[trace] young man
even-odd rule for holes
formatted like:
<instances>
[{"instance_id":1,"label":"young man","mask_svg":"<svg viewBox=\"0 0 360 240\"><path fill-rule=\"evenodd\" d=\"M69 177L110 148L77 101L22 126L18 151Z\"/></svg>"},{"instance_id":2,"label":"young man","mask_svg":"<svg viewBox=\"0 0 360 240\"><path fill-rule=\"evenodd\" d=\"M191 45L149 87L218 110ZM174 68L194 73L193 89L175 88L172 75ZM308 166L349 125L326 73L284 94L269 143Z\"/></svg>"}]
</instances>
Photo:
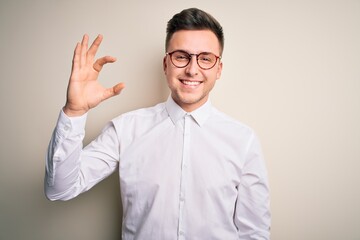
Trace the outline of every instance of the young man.
<instances>
[{"instance_id":1,"label":"young man","mask_svg":"<svg viewBox=\"0 0 360 240\"><path fill-rule=\"evenodd\" d=\"M82 143L87 112L104 100L118 94L125 86L121 83L109 89L103 88L96 79L104 64L114 62L115 58L107 56L94 61L94 57L102 39L99 35L88 50L88 36L84 36L82 42L77 45L74 54L72 71L69 83L66 104L61 112L49 146L47 159L45 188L46 196L52 200L68 200L89 189L118 169L123 210L122 236L124 240L133 239L159 240L176 239L269 239L270 218L269 207L269 196L267 175L258 140L250 128L230 118L213 107L209 100L209 94L222 71L221 57L224 44L222 27L212 16L198 9L191 8L176 14L167 24L166 53L163 60L164 71L171 94L167 101L150 108L142 109L126 113L112 120L104 129L100 136L83 149Z\"/></svg>"}]
</instances>

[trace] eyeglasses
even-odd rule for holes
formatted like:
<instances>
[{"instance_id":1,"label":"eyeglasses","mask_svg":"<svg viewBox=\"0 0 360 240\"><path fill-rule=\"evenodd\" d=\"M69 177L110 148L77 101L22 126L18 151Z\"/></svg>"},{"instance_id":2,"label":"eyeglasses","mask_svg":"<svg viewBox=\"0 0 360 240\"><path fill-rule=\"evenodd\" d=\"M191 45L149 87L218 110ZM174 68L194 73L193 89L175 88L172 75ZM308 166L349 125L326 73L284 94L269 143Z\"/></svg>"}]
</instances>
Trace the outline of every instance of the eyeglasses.
<instances>
[{"instance_id":1,"label":"eyeglasses","mask_svg":"<svg viewBox=\"0 0 360 240\"><path fill-rule=\"evenodd\" d=\"M221 59L221 56L216 56L215 54L208 52L204 52L197 54L192 54L185 52L187 51L179 50L175 50L175 51L168 53L168 52L165 54L170 56L170 59L173 65L179 68L183 68L187 66L190 62L192 58L192 56L196 56L197 63L200 68L204 70L207 70L213 68L217 62L218 59Z\"/></svg>"}]
</instances>

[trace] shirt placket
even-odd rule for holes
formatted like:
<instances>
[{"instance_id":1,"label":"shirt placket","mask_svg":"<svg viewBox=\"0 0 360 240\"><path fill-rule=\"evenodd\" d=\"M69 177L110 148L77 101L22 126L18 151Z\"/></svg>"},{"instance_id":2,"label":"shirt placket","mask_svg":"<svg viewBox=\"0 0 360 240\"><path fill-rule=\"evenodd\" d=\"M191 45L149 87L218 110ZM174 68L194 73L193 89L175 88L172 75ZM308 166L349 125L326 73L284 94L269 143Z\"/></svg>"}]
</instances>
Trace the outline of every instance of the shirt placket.
<instances>
[{"instance_id":1,"label":"shirt placket","mask_svg":"<svg viewBox=\"0 0 360 240\"><path fill-rule=\"evenodd\" d=\"M180 240L185 239L185 230L186 232L184 221L184 212L186 197L185 191L186 185L186 181L187 167L189 158L190 138L190 115L186 114L184 118L184 122L183 143L183 152L181 166L181 177L180 184L179 205L179 216L178 235L178 239Z\"/></svg>"}]
</instances>

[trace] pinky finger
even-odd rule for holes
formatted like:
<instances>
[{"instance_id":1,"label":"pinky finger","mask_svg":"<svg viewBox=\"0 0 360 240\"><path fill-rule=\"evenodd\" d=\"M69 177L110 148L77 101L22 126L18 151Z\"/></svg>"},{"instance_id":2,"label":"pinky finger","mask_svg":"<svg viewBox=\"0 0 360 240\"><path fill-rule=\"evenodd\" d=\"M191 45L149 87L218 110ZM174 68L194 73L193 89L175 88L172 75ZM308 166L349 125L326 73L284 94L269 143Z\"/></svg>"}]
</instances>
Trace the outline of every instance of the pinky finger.
<instances>
[{"instance_id":1,"label":"pinky finger","mask_svg":"<svg viewBox=\"0 0 360 240\"><path fill-rule=\"evenodd\" d=\"M81 46L80 43L77 43L76 47L74 51L73 59L72 64L72 71L74 71L74 69L78 69L80 65L80 56L81 48L80 50Z\"/></svg>"}]
</instances>

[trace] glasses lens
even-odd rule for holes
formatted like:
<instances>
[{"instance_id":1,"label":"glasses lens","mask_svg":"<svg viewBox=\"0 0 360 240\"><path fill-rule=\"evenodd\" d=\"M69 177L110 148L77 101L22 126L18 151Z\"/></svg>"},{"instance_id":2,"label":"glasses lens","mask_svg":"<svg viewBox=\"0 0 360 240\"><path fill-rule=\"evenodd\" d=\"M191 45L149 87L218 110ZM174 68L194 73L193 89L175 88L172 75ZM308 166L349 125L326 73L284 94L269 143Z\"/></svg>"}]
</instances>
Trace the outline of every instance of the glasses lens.
<instances>
[{"instance_id":1,"label":"glasses lens","mask_svg":"<svg viewBox=\"0 0 360 240\"><path fill-rule=\"evenodd\" d=\"M191 57L188 53L181 51L176 51L172 53L171 58L174 65L181 68L181 67L185 67L189 62L191 58Z\"/></svg>"},{"instance_id":2,"label":"glasses lens","mask_svg":"<svg viewBox=\"0 0 360 240\"><path fill-rule=\"evenodd\" d=\"M198 63L200 67L204 69L208 69L212 68L215 64L217 60L217 58L214 54L210 53L201 53L198 57Z\"/></svg>"},{"instance_id":3,"label":"glasses lens","mask_svg":"<svg viewBox=\"0 0 360 240\"><path fill-rule=\"evenodd\" d=\"M169 54L171 58L172 63L177 67L180 68L186 67L192 59L192 55L196 55L194 54L190 54L184 51L178 50L180 51L175 51ZM218 57L212 53L203 52L198 55L197 56L197 62L200 68L205 69L210 69L215 66Z\"/></svg>"}]
</instances>

